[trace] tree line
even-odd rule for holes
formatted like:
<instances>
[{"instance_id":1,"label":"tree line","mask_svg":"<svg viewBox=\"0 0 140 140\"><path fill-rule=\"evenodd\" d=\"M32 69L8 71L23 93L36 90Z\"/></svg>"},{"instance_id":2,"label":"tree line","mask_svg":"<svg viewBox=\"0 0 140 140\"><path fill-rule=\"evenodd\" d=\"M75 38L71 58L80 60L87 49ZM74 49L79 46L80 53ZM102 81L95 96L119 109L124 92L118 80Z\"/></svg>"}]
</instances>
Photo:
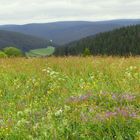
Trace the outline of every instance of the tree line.
<instances>
[{"instance_id":1,"label":"tree line","mask_svg":"<svg viewBox=\"0 0 140 140\"><path fill-rule=\"evenodd\" d=\"M64 46L58 47L56 48L55 55L58 56L78 55L84 55L86 51L87 53L93 55L118 55L122 56L131 55L140 55L140 25L132 25L134 26L122 27L122 28L107 32L104 33L100 33L94 36L92 36L82 39L78 41L73 42Z\"/></svg>"}]
</instances>

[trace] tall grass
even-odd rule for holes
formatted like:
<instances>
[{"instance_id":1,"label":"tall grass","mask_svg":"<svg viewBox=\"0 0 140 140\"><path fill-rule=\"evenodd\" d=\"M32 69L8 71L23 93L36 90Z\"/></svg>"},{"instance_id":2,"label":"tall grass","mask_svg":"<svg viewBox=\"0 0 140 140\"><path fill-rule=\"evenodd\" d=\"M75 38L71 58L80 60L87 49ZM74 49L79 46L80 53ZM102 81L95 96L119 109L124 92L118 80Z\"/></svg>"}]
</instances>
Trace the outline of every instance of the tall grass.
<instances>
[{"instance_id":1,"label":"tall grass","mask_svg":"<svg viewBox=\"0 0 140 140\"><path fill-rule=\"evenodd\" d=\"M123 58L113 57L88 57L84 58L78 57L68 57L64 58L54 57L43 59L44 58L31 59L18 58L8 59L0 59L0 139L13 140L27 139L28 140L50 140L54 139L59 140L135 140L140 140L140 58L138 57Z\"/></svg>"}]
</instances>

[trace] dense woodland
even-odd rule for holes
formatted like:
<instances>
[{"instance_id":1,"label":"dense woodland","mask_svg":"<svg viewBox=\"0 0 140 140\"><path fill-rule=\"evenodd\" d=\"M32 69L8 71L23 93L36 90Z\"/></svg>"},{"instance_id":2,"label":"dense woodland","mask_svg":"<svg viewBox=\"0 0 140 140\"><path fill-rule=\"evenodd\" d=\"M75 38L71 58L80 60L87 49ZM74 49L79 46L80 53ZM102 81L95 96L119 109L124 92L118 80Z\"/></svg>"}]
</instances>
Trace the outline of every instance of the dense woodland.
<instances>
[{"instance_id":1,"label":"dense woodland","mask_svg":"<svg viewBox=\"0 0 140 140\"><path fill-rule=\"evenodd\" d=\"M83 51L88 48L91 54L94 55L122 55L120 56L127 55L139 55L140 53L140 25L136 25L134 26L122 27L122 28L107 32L98 34L97 35L88 37L80 40L81 41L76 41L61 47L57 48L56 49L55 54L56 56L73 55L81 55L85 52Z\"/></svg>"}]
</instances>

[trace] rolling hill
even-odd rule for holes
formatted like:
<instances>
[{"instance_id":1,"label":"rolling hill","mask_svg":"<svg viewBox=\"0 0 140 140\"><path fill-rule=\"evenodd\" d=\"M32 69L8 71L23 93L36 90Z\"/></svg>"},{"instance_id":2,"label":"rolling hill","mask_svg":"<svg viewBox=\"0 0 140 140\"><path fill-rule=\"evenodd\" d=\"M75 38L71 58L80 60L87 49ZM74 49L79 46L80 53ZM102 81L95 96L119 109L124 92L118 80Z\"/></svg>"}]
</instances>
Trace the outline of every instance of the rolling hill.
<instances>
[{"instance_id":1,"label":"rolling hill","mask_svg":"<svg viewBox=\"0 0 140 140\"><path fill-rule=\"evenodd\" d=\"M45 23L41 23L43 24L38 23L34 24L18 25L6 25L0 26L0 29L11 31L14 31L31 35L46 39L51 40L53 40L54 43L59 45L63 45L86 37L92 35L98 34L99 33L108 31L125 26L131 25L140 24L140 20L136 19L137 20L128 19L126 20L120 20L102 21L93 22L81 21L69 21L63 22Z\"/></svg>"},{"instance_id":2,"label":"rolling hill","mask_svg":"<svg viewBox=\"0 0 140 140\"><path fill-rule=\"evenodd\" d=\"M0 49L4 49L2 48L9 46L14 46L20 49L25 52L26 51L28 51L32 49L45 48L49 45L51 44L51 42L46 40L47 39L42 39L38 37L35 37L33 36L20 33L8 31L0 30Z\"/></svg>"},{"instance_id":3,"label":"rolling hill","mask_svg":"<svg viewBox=\"0 0 140 140\"><path fill-rule=\"evenodd\" d=\"M58 55L80 55L84 53L85 48L88 48L90 51L92 55L119 55L123 56L132 54L133 55L140 55L140 25L134 25L136 26L131 26L125 27L111 31L103 33L97 34L99 35L90 36L86 38L82 39L78 41L73 42L62 47L56 48L55 54Z\"/></svg>"}]
</instances>

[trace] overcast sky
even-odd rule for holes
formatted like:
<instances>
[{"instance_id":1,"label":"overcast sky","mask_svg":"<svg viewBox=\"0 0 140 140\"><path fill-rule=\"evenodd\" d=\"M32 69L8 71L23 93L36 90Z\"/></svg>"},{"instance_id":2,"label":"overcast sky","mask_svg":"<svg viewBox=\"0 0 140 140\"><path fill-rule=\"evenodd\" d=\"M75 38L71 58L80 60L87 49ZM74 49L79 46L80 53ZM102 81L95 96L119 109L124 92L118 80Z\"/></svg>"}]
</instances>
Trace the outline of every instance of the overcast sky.
<instances>
[{"instance_id":1,"label":"overcast sky","mask_svg":"<svg viewBox=\"0 0 140 140\"><path fill-rule=\"evenodd\" d=\"M102 20L115 19L140 18L140 0L0 0L0 24L19 24L30 23L35 22L33 23L46 22L60 21L75 20L88 20L93 21Z\"/></svg>"}]
</instances>

